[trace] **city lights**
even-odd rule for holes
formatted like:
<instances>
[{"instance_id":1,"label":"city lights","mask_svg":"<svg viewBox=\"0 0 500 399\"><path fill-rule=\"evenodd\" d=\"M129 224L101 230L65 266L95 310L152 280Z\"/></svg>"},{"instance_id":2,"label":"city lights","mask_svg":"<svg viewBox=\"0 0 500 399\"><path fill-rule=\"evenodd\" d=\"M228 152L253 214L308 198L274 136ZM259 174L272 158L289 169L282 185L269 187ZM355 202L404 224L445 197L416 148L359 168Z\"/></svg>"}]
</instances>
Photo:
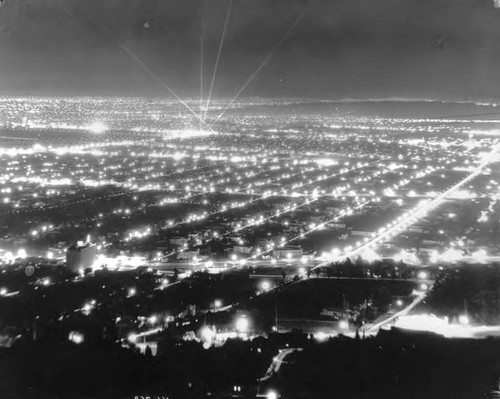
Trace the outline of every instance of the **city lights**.
<instances>
[{"instance_id":1,"label":"city lights","mask_svg":"<svg viewBox=\"0 0 500 399\"><path fill-rule=\"evenodd\" d=\"M500 0L485 2L436 0L418 6L406 1L304 1L260 2L227 0L219 2L142 2L123 7L119 0L86 2L43 0L0 0L0 358L4 397L137 397L264 398L411 397L440 396L500 397L499 339L500 227L500 89L498 66L500 35Z\"/></svg>"}]
</instances>

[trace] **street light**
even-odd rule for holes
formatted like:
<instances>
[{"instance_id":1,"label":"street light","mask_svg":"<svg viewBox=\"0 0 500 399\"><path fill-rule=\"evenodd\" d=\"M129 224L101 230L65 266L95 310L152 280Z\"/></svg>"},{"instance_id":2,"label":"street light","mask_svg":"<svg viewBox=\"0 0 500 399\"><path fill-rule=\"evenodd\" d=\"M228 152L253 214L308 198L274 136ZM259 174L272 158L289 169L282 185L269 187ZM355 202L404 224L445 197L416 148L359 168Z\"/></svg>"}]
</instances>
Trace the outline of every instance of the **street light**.
<instances>
[{"instance_id":1,"label":"street light","mask_svg":"<svg viewBox=\"0 0 500 399\"><path fill-rule=\"evenodd\" d=\"M138 335L131 333L133 334L129 334L127 340L131 343L136 343L138 337L136 336Z\"/></svg>"},{"instance_id":2,"label":"street light","mask_svg":"<svg viewBox=\"0 0 500 399\"><path fill-rule=\"evenodd\" d=\"M87 315L90 314L91 311L93 307L92 304L88 303L84 305L82 309L83 313Z\"/></svg>"},{"instance_id":3,"label":"street light","mask_svg":"<svg viewBox=\"0 0 500 399\"><path fill-rule=\"evenodd\" d=\"M245 333L248 332L249 327L249 323L248 319L244 316L242 316L236 320L236 330L241 333Z\"/></svg>"},{"instance_id":4,"label":"street light","mask_svg":"<svg viewBox=\"0 0 500 399\"><path fill-rule=\"evenodd\" d=\"M418 278L424 280L428 278L428 274L424 271L422 271L418 273Z\"/></svg>"},{"instance_id":5,"label":"street light","mask_svg":"<svg viewBox=\"0 0 500 399\"><path fill-rule=\"evenodd\" d=\"M261 287L262 291L269 291L271 288L271 283L267 280L265 280L261 282Z\"/></svg>"},{"instance_id":6,"label":"street light","mask_svg":"<svg viewBox=\"0 0 500 399\"><path fill-rule=\"evenodd\" d=\"M314 334L314 338L318 341L321 342L325 341L330 337L325 332L321 331Z\"/></svg>"},{"instance_id":7,"label":"street light","mask_svg":"<svg viewBox=\"0 0 500 399\"><path fill-rule=\"evenodd\" d=\"M272 390L270 391L268 391L267 395L266 393L266 398L269 399L278 399L279 396L277 392Z\"/></svg>"},{"instance_id":8,"label":"street light","mask_svg":"<svg viewBox=\"0 0 500 399\"><path fill-rule=\"evenodd\" d=\"M215 337L215 333L213 329L207 326L205 326L201 331L200 335L203 341L205 341L205 343L210 343L210 345Z\"/></svg>"},{"instance_id":9,"label":"street light","mask_svg":"<svg viewBox=\"0 0 500 399\"><path fill-rule=\"evenodd\" d=\"M84 342L84 335L80 333L75 331L72 331L69 333L68 340L76 344L80 344Z\"/></svg>"}]
</instances>

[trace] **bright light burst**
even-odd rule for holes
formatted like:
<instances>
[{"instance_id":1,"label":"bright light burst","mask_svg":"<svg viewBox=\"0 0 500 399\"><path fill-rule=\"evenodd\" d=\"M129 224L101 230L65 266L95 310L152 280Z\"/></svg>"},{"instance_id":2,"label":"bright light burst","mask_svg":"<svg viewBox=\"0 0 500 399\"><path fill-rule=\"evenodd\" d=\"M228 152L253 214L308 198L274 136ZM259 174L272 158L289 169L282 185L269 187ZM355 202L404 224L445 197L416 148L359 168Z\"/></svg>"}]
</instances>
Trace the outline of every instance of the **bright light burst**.
<instances>
[{"instance_id":1,"label":"bright light burst","mask_svg":"<svg viewBox=\"0 0 500 399\"><path fill-rule=\"evenodd\" d=\"M95 122L88 126L87 130L92 133L95 134L101 134L105 133L108 129L108 128L103 122L97 121L99 122Z\"/></svg>"}]
</instances>

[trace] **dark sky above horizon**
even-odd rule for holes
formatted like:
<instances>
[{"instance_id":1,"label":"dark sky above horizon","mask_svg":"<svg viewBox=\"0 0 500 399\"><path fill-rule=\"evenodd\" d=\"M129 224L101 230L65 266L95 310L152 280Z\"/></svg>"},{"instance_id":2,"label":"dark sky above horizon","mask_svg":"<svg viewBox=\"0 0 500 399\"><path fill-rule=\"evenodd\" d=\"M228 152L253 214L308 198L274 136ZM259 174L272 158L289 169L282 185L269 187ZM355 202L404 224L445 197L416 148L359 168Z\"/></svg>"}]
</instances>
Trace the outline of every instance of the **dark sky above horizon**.
<instances>
[{"instance_id":1,"label":"dark sky above horizon","mask_svg":"<svg viewBox=\"0 0 500 399\"><path fill-rule=\"evenodd\" d=\"M500 8L495 7L496 0L234 0L214 95L228 97L236 92L300 15L304 13L298 25L243 94L248 96L353 97L433 97L454 99L485 98L500 99ZM66 94L165 94L119 45L124 44L175 90L182 96L199 96L201 30L203 25L205 50L205 82L208 87L229 0L4 0L0 10L0 93Z\"/></svg>"}]
</instances>

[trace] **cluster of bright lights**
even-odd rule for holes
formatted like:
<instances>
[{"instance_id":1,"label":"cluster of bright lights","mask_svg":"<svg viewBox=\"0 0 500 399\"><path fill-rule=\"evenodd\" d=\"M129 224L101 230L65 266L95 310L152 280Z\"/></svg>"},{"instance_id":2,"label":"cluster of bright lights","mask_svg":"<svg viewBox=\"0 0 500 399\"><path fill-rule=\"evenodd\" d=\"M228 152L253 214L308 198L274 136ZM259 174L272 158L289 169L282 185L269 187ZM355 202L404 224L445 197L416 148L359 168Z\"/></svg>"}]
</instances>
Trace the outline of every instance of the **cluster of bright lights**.
<instances>
[{"instance_id":1,"label":"cluster of bright lights","mask_svg":"<svg viewBox=\"0 0 500 399\"><path fill-rule=\"evenodd\" d=\"M303 142L303 131L292 126L265 129L265 135L257 132L255 120L242 117L239 122L245 134L227 134L228 144L221 146L203 138L213 136L213 131L159 127L163 118L155 112L141 127L131 124L126 111L127 128L107 114L104 119L95 113L87 113L105 121L79 120L73 113L69 121L53 118L54 122L45 123L36 107L30 113L30 119L13 126L17 128L65 129L95 133L91 143L78 145L56 142L0 149L0 156L9 157L8 170L0 179L4 205L13 207L20 206L13 184L34 185L44 189L33 194L32 200L42 203L49 197L64 194L67 187L79 184L89 187L112 185L137 191L160 190L166 195L155 204L136 203L128 208L117 208L113 214L131 219L150 206L160 206L175 202L211 207L207 210L196 211L165 222L167 228L207 221L216 214L249 208L257 202L280 196L286 197L286 203L277 207L271 216L256 213L232 221L227 230L210 238L217 239L258 226L305 208L328 196L350 202L329 221L309 221L302 233L294 237L279 233L268 246L250 258L234 259L234 263L243 264L247 261L268 255L273 251L300 240L317 231L328 228L328 223L361 212L367 203L382 203L387 196L401 208L419 198L428 198L393 221L355 243L323 253L319 258L327 262L341 257L359 255L368 262L380 259L377 245L393 238L426 216L446 198L472 198L471 190L462 187L489 165L492 155L484 151L491 142L458 136L445 140L437 134L444 129L444 121L348 117L332 120L313 118L311 124L324 128L325 133L313 138L316 149L308 152L310 143L305 143L304 156L293 160L284 156L282 150L270 143L283 143L284 138ZM424 180L429 176L446 178L445 171L469 172L470 176L441 194L428 188L436 185L434 179ZM475 258L483 263L490 258L482 248L469 255L452 246L449 250L431 255L431 260ZM375 149L391 151L395 139L382 132L418 132L398 138L401 150L398 156L377 157ZM360 152L343 159L318 150L333 143L338 144L341 153L344 147L352 145ZM150 227L135 227L120 234L126 242L152 236ZM100 264L118 268L144 264L144 259L135 257L129 260L99 259ZM104 134L109 128L134 132L134 141L113 139L112 134ZM230 198L223 203L212 203L201 195L206 193L228 193ZM415 253L403 250L395 255L395 259L411 263L417 262ZM76 167L68 174L60 162L66 155L73 155ZM40 159L41 169L25 168L23 157ZM39 238L43 232L43 226L38 226L27 233L33 238ZM490 212L484 211L478 221L487 224ZM433 165L426 164L429 154L439 155ZM360 131L351 135L342 131L349 127ZM86 107L95 106L97 100L84 100ZM192 264L213 266L196 258ZM456 132L464 134L468 127L458 126ZM95 226L102 227L106 222L104 215ZM5 254L5 259L14 260L15 254ZM284 261L297 260L290 253ZM8 115L20 114L9 108ZM169 177L165 179L163 170L169 170ZM191 250L187 244L180 252ZM116 176L128 175L124 181ZM303 265L309 260L301 258ZM37 104L47 104L34 99ZM15 122L9 115L9 123ZM24 177L20 172L26 169Z\"/></svg>"},{"instance_id":2,"label":"cluster of bright lights","mask_svg":"<svg viewBox=\"0 0 500 399\"><path fill-rule=\"evenodd\" d=\"M240 333L240 334L244 334L248 333L250 327L250 323L247 317L245 316L240 316L236 321L235 325L236 331Z\"/></svg>"},{"instance_id":3,"label":"cluster of bright lights","mask_svg":"<svg viewBox=\"0 0 500 399\"><path fill-rule=\"evenodd\" d=\"M84 335L81 333L76 331L72 331L69 333L68 340L76 344L82 344L84 341Z\"/></svg>"}]
</instances>

